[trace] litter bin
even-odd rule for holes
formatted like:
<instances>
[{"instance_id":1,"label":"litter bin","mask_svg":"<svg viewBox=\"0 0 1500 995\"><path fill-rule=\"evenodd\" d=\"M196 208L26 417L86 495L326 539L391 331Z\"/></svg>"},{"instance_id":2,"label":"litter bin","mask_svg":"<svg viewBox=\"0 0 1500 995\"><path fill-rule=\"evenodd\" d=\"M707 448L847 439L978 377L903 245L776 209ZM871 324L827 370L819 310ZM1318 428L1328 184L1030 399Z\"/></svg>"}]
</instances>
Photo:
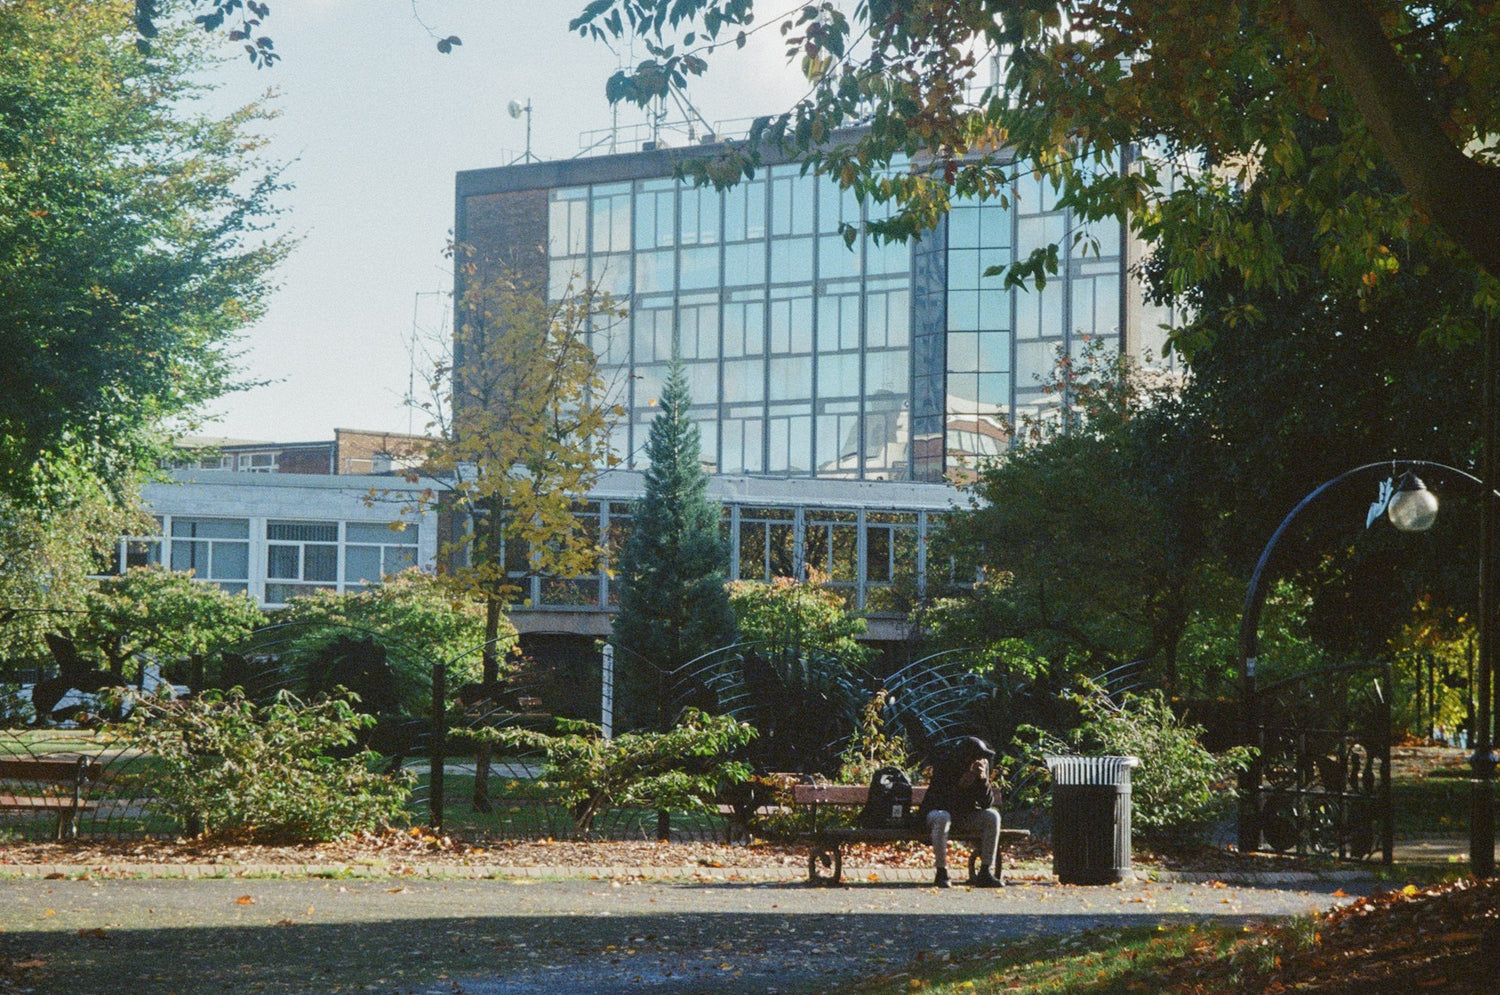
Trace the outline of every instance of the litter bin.
<instances>
[{"instance_id":1,"label":"litter bin","mask_svg":"<svg viewBox=\"0 0 1500 995\"><path fill-rule=\"evenodd\" d=\"M1044 757L1053 780L1053 870L1062 884L1099 885L1117 883L1131 876L1131 771L1140 761L1132 756L1049 756Z\"/></svg>"}]
</instances>

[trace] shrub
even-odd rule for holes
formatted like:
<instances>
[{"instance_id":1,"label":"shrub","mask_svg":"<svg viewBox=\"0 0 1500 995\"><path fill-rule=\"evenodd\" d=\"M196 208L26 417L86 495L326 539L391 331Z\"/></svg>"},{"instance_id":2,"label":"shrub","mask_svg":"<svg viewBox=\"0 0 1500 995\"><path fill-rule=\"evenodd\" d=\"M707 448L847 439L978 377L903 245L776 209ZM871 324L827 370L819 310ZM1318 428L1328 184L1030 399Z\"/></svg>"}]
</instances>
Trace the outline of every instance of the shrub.
<instances>
[{"instance_id":1,"label":"shrub","mask_svg":"<svg viewBox=\"0 0 1500 995\"><path fill-rule=\"evenodd\" d=\"M327 841L389 824L403 818L410 787L403 779L374 772L374 755L366 751L339 758L332 753L353 744L357 730L373 720L356 712L346 698L328 698L306 704L284 691L266 705L256 705L236 689L174 701L133 695L134 709L117 730L127 744L150 755L147 771L139 776L168 812L191 832L242 833L254 839Z\"/></svg>"},{"instance_id":2,"label":"shrub","mask_svg":"<svg viewBox=\"0 0 1500 995\"><path fill-rule=\"evenodd\" d=\"M1101 688L1088 682L1076 699L1085 720L1068 734L1062 748L1084 754L1132 755L1142 760L1132 774L1132 833L1147 845L1179 847L1203 842L1231 809L1236 798L1235 777L1251 760L1252 750L1239 746L1220 754L1213 754L1200 743L1203 728L1181 722L1169 707L1160 691L1145 695L1124 695L1118 704Z\"/></svg>"},{"instance_id":3,"label":"shrub","mask_svg":"<svg viewBox=\"0 0 1500 995\"><path fill-rule=\"evenodd\" d=\"M859 728L840 757L841 765L836 779L839 784L869 784L875 772L882 767L892 766L907 770L912 763L908 741L900 732L888 733L884 714L889 694L883 689L875 694L863 709Z\"/></svg>"},{"instance_id":4,"label":"shrub","mask_svg":"<svg viewBox=\"0 0 1500 995\"><path fill-rule=\"evenodd\" d=\"M744 782L750 775L749 766L730 757L757 735L752 727L726 716L716 716L688 708L677 725L663 733L630 733L606 740L599 726L579 720L558 720L565 734L555 736L520 728L474 731L465 737L479 742L489 738L507 745L542 750L546 756L541 785L548 794L569 808L579 834L588 834L596 817L609 808L628 804L679 811L708 810L723 784Z\"/></svg>"},{"instance_id":5,"label":"shrub","mask_svg":"<svg viewBox=\"0 0 1500 995\"><path fill-rule=\"evenodd\" d=\"M383 650L399 712L411 715L423 714L428 710L433 662L448 662L448 685L452 690L479 680L484 628L483 608L437 578L412 570L387 579L385 583L361 591L341 594L322 590L293 598L275 619L295 633L289 644L278 649L278 654L297 675L306 675L348 640L371 640ZM518 637L509 622L502 617L496 655L503 660L517 652Z\"/></svg>"}]
</instances>

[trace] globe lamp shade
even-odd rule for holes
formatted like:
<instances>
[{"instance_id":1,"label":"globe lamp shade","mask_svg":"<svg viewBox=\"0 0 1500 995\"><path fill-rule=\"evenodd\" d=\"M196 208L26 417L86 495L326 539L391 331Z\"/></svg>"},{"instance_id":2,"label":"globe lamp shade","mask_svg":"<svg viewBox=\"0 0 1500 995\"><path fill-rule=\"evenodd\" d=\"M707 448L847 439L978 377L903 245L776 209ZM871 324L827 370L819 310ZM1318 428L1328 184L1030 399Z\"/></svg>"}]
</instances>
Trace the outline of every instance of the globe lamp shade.
<instances>
[{"instance_id":1,"label":"globe lamp shade","mask_svg":"<svg viewBox=\"0 0 1500 995\"><path fill-rule=\"evenodd\" d=\"M1419 532L1428 530L1435 522L1438 511L1438 500L1416 475L1408 470L1400 477L1387 507L1387 517L1398 530L1405 532Z\"/></svg>"}]
</instances>

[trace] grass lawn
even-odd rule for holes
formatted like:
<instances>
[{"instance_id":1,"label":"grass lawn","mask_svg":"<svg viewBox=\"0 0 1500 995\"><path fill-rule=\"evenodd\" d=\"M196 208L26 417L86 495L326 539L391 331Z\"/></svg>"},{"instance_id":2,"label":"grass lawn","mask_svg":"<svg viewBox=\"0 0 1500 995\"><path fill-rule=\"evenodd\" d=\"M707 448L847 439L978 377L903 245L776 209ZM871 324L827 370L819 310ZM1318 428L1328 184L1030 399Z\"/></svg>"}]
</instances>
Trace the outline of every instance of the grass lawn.
<instances>
[{"instance_id":1,"label":"grass lawn","mask_svg":"<svg viewBox=\"0 0 1500 995\"><path fill-rule=\"evenodd\" d=\"M1469 826L1472 786L1467 776L1420 776L1392 778L1392 804L1396 838L1437 835L1465 835Z\"/></svg>"},{"instance_id":2,"label":"grass lawn","mask_svg":"<svg viewBox=\"0 0 1500 995\"><path fill-rule=\"evenodd\" d=\"M999 949L957 954L947 961L934 958L921 959L912 969L872 979L847 991L864 995L915 991L969 995L976 992L1037 993L1087 993L1091 995L1161 991L1162 975L1191 955L1215 959L1231 956L1246 939L1241 931L1222 927L1172 926L1084 932L1065 937L1047 936L1010 944Z\"/></svg>"}]
</instances>

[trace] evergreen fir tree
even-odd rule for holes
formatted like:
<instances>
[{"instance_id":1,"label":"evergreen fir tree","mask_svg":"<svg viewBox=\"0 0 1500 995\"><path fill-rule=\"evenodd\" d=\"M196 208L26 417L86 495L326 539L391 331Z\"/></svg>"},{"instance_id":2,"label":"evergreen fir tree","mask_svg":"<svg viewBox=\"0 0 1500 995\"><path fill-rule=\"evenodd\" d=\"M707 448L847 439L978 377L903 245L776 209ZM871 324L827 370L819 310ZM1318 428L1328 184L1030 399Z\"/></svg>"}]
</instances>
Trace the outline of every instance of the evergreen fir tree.
<instances>
[{"instance_id":1,"label":"evergreen fir tree","mask_svg":"<svg viewBox=\"0 0 1500 995\"><path fill-rule=\"evenodd\" d=\"M734 642L735 622L725 586L729 556L721 531L721 508L707 499L707 477L700 464L700 431L687 415L691 401L682 367L674 360L645 446L649 460L644 497L633 506L632 528L618 562L619 608L614 620L612 642L616 648L616 729L665 728L673 721L674 691L683 665L705 653Z\"/></svg>"}]
</instances>

